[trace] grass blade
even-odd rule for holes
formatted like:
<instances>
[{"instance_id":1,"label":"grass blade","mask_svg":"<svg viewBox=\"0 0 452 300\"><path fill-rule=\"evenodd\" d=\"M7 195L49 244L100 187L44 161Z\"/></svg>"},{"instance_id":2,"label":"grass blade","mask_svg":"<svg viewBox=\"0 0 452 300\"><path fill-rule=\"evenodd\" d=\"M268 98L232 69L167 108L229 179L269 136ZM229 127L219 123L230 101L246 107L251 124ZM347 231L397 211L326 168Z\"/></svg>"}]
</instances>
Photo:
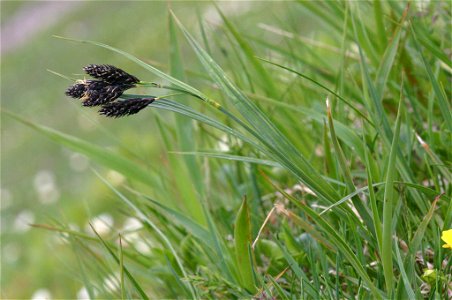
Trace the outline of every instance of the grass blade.
<instances>
[{"instance_id":1,"label":"grass blade","mask_svg":"<svg viewBox=\"0 0 452 300\"><path fill-rule=\"evenodd\" d=\"M383 10L381 0L376 0L374 3L374 15L376 27L377 35L378 36L380 49L386 45L386 35L385 26L383 20L384 13Z\"/></svg>"},{"instance_id":2,"label":"grass blade","mask_svg":"<svg viewBox=\"0 0 452 300\"><path fill-rule=\"evenodd\" d=\"M430 208L428 212L424 217L422 221L414 234L412 239L410 242L410 250L413 255L416 253L417 249L421 246L421 242L424 237L425 231L435 211L436 205L439 199L443 194L440 195L434 198L436 199L432 202L432 203Z\"/></svg>"},{"instance_id":3,"label":"grass blade","mask_svg":"<svg viewBox=\"0 0 452 300\"><path fill-rule=\"evenodd\" d=\"M399 25L395 31L391 40L383 56L382 61L378 69L376 77L375 90L377 94L377 98L381 103L383 96L384 92L389 75L395 60L395 57L397 53L399 42L401 35L401 30ZM404 20L403 19L399 22L402 24Z\"/></svg>"},{"instance_id":4,"label":"grass blade","mask_svg":"<svg viewBox=\"0 0 452 300\"><path fill-rule=\"evenodd\" d=\"M239 162L258 164L268 166L281 168L282 167L279 163L269 160L262 159L253 157L249 157L227 154L223 153L203 152L169 152L174 154L189 155L200 156L214 158L223 159L233 161L241 161Z\"/></svg>"},{"instance_id":5,"label":"grass blade","mask_svg":"<svg viewBox=\"0 0 452 300\"><path fill-rule=\"evenodd\" d=\"M122 300L126 299L126 293L124 281L124 262L123 255L122 238L120 234L119 237L119 253L120 265L119 263L120 271L120 282L121 298Z\"/></svg>"},{"instance_id":6,"label":"grass blade","mask_svg":"<svg viewBox=\"0 0 452 300\"><path fill-rule=\"evenodd\" d=\"M383 210L383 222L382 241L381 256L384 273L387 292L391 295L393 290L393 272L392 249L393 221L393 208L395 204L395 199L393 183L394 183L395 177L397 171L395 166L399 142L399 138L401 122L402 108L403 101L400 100L394 135L389 157L386 175Z\"/></svg>"},{"instance_id":7,"label":"grass blade","mask_svg":"<svg viewBox=\"0 0 452 300\"><path fill-rule=\"evenodd\" d=\"M405 270L400 252L400 251L397 245L394 245L395 252L397 260L397 261L401 275L405 289L406 292L408 296L408 299L417 299L413 290L411 287L411 285L413 281L409 279Z\"/></svg>"},{"instance_id":8,"label":"grass blade","mask_svg":"<svg viewBox=\"0 0 452 300\"><path fill-rule=\"evenodd\" d=\"M288 296L287 296L285 291L284 290L276 280L271 276L267 276L267 277L270 281L275 289L279 297L278 299L289 300Z\"/></svg>"},{"instance_id":9,"label":"grass blade","mask_svg":"<svg viewBox=\"0 0 452 300\"><path fill-rule=\"evenodd\" d=\"M373 174L375 173L374 169L375 169L374 163L371 162L371 158L369 154L367 148L365 151L365 159L367 179L368 181L369 198L372 214L372 220L374 225L375 231L375 235L377 242L379 251L382 249L382 223L380 217L379 210L377 204L377 200L374 189L374 183L373 185L374 180ZM363 145L365 145L365 140L363 134Z\"/></svg>"},{"instance_id":10,"label":"grass blade","mask_svg":"<svg viewBox=\"0 0 452 300\"><path fill-rule=\"evenodd\" d=\"M254 278L254 272L252 264L251 239L251 227L249 211L246 198L243 201L236 218L234 232L234 239L235 251L237 263L237 268L240 274L241 281L241 285L251 293L255 293L257 289L256 288L256 284Z\"/></svg>"},{"instance_id":11,"label":"grass blade","mask_svg":"<svg viewBox=\"0 0 452 300\"><path fill-rule=\"evenodd\" d=\"M355 191L344 197L332 205L324 209L319 215L325 214L325 213L329 211L333 208L351 199L355 196L366 191L367 190L369 190L369 193L371 193L368 185L363 187L355 190ZM371 185L374 188L378 186L381 186L385 184L384 182L379 182L381 183L375 183Z\"/></svg>"}]
</instances>

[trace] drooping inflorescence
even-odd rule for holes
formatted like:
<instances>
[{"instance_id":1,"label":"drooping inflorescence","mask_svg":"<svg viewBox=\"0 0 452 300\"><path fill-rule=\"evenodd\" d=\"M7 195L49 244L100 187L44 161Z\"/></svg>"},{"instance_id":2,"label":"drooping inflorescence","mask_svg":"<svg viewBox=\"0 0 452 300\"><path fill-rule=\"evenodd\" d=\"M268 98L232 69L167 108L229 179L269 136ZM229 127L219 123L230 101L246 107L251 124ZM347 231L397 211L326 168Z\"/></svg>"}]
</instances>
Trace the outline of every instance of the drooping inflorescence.
<instances>
[{"instance_id":1,"label":"drooping inflorescence","mask_svg":"<svg viewBox=\"0 0 452 300\"><path fill-rule=\"evenodd\" d=\"M89 75L95 78L114 85L119 84L134 84L139 82L140 80L134 76L129 74L122 70L111 65L99 65L91 64L84 67L83 70Z\"/></svg>"},{"instance_id":2,"label":"drooping inflorescence","mask_svg":"<svg viewBox=\"0 0 452 300\"><path fill-rule=\"evenodd\" d=\"M102 106L99 112L103 115L110 117L120 117L135 114L155 100L155 98L137 98L120 101L115 101L127 90L134 87L140 80L136 77L118 68L111 65L101 65L91 64L82 68L86 73L97 80L79 80L65 91L66 95L81 100L84 106Z\"/></svg>"},{"instance_id":3,"label":"drooping inflorescence","mask_svg":"<svg viewBox=\"0 0 452 300\"><path fill-rule=\"evenodd\" d=\"M154 101L155 101L155 98L134 98L126 100L113 102L103 105L99 112L100 114L109 117L113 117L117 118L134 114L136 114Z\"/></svg>"}]
</instances>

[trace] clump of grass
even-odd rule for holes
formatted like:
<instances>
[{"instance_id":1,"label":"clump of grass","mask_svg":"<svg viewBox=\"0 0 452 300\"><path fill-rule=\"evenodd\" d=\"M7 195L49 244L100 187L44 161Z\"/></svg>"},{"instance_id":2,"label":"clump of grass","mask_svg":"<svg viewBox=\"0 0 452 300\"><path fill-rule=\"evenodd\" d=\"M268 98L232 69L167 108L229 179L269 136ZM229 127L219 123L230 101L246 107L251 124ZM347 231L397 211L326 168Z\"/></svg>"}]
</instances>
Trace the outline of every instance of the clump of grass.
<instances>
[{"instance_id":1,"label":"clump of grass","mask_svg":"<svg viewBox=\"0 0 452 300\"><path fill-rule=\"evenodd\" d=\"M121 70L107 65L90 65L84 70L98 80L77 82L66 93L91 105L102 105L101 114L114 117L137 113L147 107L153 107L152 114L169 155L167 165L145 171L138 163L110 152L101 156L96 146L37 125L30 125L56 140L127 176L127 185L114 187L100 173L96 173L121 202L127 214L139 219L143 225L137 234L150 245L150 252L144 253L122 234L120 247L114 242L117 236L91 238L56 225L53 230L68 233L77 252L91 254L80 256L80 270L92 297L169 298L235 298L280 299L345 298L381 299L447 298L452 293L450 249L443 249L440 235L452 226L450 155L452 117L450 113L450 60L444 52L444 44L450 43L447 27L450 17L443 2L431 2L421 18L419 8L403 3L378 1L371 4L355 2L290 3L323 21L331 37L325 41L296 37L296 24L274 30L266 34L279 34L284 44L261 39L252 33L243 33L222 14L223 26L215 42L236 54L225 63L226 72L214 59L216 45L205 38L202 46L171 12L169 18L169 34L172 51L168 75L128 53L98 42L84 41L113 51L136 63L164 81L165 85L142 82ZM206 71L207 76L186 79L181 57L178 27ZM134 85L178 91L178 97L137 96L123 93ZM101 286L99 278L120 271L120 290L107 290ZM167 120L162 110L175 112L175 121ZM227 151L219 151L218 143L227 144ZM275 55L259 59L271 50Z\"/></svg>"}]
</instances>

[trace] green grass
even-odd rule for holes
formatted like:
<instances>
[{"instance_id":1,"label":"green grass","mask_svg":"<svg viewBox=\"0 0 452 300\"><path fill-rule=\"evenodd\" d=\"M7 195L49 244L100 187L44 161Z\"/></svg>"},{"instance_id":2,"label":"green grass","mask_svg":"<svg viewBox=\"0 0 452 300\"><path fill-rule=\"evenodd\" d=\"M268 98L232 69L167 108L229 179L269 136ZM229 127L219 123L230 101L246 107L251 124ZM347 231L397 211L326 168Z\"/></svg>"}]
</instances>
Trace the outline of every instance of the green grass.
<instances>
[{"instance_id":1,"label":"green grass","mask_svg":"<svg viewBox=\"0 0 452 300\"><path fill-rule=\"evenodd\" d=\"M137 50L104 40L56 39L55 43L69 45L65 51L110 53L113 64L118 61L143 81L160 83L165 89L142 83L136 94L169 95L176 90L179 94L155 101L138 115L116 120L98 119L94 130L110 138L116 149L104 149L102 141L68 128L41 125L11 106L4 111L2 118L26 125L37 133L89 158L91 162L90 180L96 183L96 189L81 191L89 210L99 198L114 204L115 219L134 218L142 224L131 232L117 225L106 234L71 229L65 218L53 213L43 228L51 230L46 235L62 234L73 252L70 263L60 262L57 271L70 273L67 281L80 288L84 286L91 298L190 298L329 299L446 298L451 291L451 251L442 247L441 231L451 228L452 217L450 155L452 149L450 63L445 49L450 48L450 3L432 1L420 8L417 3L399 2L298 2L274 4L274 12L256 4L261 14L246 11L242 16L230 16L213 4L196 7L188 20L177 6L160 9L162 51L151 57ZM219 10L219 25L204 22L201 11L206 8ZM300 16L306 16L311 33L301 36ZM123 175L119 183L111 179L111 169ZM87 108L74 106L72 114L86 114ZM58 68L58 72L69 75L78 70ZM433 278L424 276L426 267L435 271ZM94 53L87 63L96 63ZM153 29L145 28L143 32L152 33ZM169 64L155 62L169 59Z\"/></svg>"}]
</instances>

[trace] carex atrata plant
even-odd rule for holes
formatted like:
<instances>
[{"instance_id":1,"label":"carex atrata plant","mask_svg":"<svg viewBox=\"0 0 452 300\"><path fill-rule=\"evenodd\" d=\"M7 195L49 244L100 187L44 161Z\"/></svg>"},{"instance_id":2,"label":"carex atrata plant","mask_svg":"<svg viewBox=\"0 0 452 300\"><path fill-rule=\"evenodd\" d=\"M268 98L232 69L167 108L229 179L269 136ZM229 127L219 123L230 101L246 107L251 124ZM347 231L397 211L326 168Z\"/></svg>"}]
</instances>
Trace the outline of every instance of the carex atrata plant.
<instances>
[{"instance_id":1,"label":"carex atrata plant","mask_svg":"<svg viewBox=\"0 0 452 300\"><path fill-rule=\"evenodd\" d=\"M91 64L82 68L86 73L97 80L79 80L65 91L67 96L82 100L82 106L102 106L99 113L108 117L120 117L137 113L155 100L155 97L140 98L136 98L124 100L121 97L125 91L136 86L140 81L138 78L112 65L101 65Z\"/></svg>"}]
</instances>

